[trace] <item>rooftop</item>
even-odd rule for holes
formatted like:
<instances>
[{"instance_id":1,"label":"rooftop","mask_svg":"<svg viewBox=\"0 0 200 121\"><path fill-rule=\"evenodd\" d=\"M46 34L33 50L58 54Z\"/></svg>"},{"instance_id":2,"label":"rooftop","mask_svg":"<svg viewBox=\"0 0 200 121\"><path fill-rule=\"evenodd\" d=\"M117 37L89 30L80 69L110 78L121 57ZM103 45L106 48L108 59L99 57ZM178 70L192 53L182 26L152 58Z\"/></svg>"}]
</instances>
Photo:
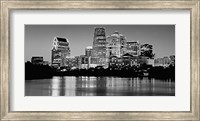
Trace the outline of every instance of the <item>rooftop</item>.
<instances>
[{"instance_id":1,"label":"rooftop","mask_svg":"<svg viewBox=\"0 0 200 121\"><path fill-rule=\"evenodd\" d=\"M139 43L139 41L127 41L127 44L132 43Z\"/></svg>"},{"instance_id":2,"label":"rooftop","mask_svg":"<svg viewBox=\"0 0 200 121\"><path fill-rule=\"evenodd\" d=\"M93 49L93 47L91 46L87 46L86 49Z\"/></svg>"},{"instance_id":3,"label":"rooftop","mask_svg":"<svg viewBox=\"0 0 200 121\"><path fill-rule=\"evenodd\" d=\"M67 42L69 41L65 38L61 37L56 37L56 39L60 42Z\"/></svg>"}]
</instances>

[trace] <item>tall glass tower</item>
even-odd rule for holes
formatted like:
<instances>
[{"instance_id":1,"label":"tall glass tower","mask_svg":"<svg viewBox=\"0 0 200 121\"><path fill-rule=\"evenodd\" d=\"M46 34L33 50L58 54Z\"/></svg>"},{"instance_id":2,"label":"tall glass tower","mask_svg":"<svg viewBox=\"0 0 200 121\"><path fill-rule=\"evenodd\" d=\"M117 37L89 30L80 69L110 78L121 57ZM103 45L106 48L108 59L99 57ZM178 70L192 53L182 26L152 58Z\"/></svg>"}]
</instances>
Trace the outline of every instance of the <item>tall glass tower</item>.
<instances>
[{"instance_id":1,"label":"tall glass tower","mask_svg":"<svg viewBox=\"0 0 200 121\"><path fill-rule=\"evenodd\" d=\"M92 56L98 58L98 64L101 65L105 65L106 63L106 44L107 46L106 37L105 28L101 27L99 28L95 28L94 32L93 47L93 51Z\"/></svg>"}]
</instances>

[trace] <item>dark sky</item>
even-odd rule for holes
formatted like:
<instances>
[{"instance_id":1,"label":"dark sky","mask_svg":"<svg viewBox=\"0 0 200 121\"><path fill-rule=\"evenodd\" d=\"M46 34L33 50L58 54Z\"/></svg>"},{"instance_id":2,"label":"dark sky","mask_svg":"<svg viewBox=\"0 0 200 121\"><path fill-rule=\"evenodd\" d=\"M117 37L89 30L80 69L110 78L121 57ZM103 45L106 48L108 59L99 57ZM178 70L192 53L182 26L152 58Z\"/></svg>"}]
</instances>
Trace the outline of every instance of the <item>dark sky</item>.
<instances>
[{"instance_id":1,"label":"dark sky","mask_svg":"<svg viewBox=\"0 0 200 121\"><path fill-rule=\"evenodd\" d=\"M30 61L32 56L43 56L45 61L50 61L51 59L51 52L53 40L55 36L64 37L68 38L70 45L71 52L71 56L75 56L82 55L85 53L85 47L90 46L92 46L93 41L94 29L96 27L105 27L106 31L106 36L110 35L115 31L117 31L126 36L128 42L129 41L135 41L139 40L141 44L152 44L153 46L153 51L156 55L156 59L158 57L162 57L172 55L176 54L175 53L175 26L173 25L25 25L25 61Z\"/></svg>"}]
</instances>

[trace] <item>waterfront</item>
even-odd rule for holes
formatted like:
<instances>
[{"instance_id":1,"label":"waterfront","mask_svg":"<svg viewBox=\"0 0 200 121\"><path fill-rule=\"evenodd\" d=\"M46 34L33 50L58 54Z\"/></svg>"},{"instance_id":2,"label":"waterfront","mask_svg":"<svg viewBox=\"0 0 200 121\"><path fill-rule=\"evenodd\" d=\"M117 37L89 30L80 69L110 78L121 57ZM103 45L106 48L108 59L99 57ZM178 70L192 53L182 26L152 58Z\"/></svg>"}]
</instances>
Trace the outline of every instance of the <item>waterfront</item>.
<instances>
[{"instance_id":1,"label":"waterfront","mask_svg":"<svg viewBox=\"0 0 200 121\"><path fill-rule=\"evenodd\" d=\"M60 77L56 76L58 77L54 77L51 79L44 79L26 80L25 83L25 96L175 96L175 82L172 80L162 80L151 78L152 79L146 78L131 78L109 77L94 77L80 76L82 77L68 76Z\"/></svg>"}]
</instances>

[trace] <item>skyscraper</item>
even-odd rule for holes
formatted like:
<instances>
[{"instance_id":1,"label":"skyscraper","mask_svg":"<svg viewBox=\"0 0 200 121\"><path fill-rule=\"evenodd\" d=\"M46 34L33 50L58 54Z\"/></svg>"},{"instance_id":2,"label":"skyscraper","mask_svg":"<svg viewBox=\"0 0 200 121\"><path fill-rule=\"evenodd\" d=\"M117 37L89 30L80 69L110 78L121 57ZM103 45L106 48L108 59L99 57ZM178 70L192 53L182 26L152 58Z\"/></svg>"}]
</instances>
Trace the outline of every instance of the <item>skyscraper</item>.
<instances>
[{"instance_id":1,"label":"skyscraper","mask_svg":"<svg viewBox=\"0 0 200 121\"><path fill-rule=\"evenodd\" d=\"M62 66L66 66L65 59L70 56L70 50L69 43L68 39L59 37L55 37L53 41L52 56L52 65L55 66L61 67Z\"/></svg>"},{"instance_id":2,"label":"skyscraper","mask_svg":"<svg viewBox=\"0 0 200 121\"><path fill-rule=\"evenodd\" d=\"M107 54L106 52L107 57L114 56L120 57L126 53L126 39L123 35L116 31L114 33L107 37Z\"/></svg>"},{"instance_id":3,"label":"skyscraper","mask_svg":"<svg viewBox=\"0 0 200 121\"><path fill-rule=\"evenodd\" d=\"M105 28L95 28L94 33L93 46L93 50L92 55L93 57L97 57L99 58L99 62L97 63L100 65L105 65L106 63L106 47L107 43L106 42L106 37Z\"/></svg>"}]
</instances>

